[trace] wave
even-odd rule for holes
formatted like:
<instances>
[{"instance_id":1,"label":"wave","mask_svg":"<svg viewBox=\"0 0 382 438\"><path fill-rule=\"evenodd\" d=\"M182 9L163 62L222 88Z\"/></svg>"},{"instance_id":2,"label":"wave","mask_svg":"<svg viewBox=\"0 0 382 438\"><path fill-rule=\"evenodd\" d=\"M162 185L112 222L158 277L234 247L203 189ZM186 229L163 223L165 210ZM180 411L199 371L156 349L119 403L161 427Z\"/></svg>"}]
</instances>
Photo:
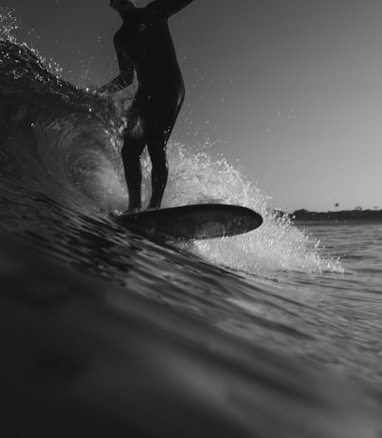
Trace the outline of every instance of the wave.
<instances>
[{"instance_id":1,"label":"wave","mask_svg":"<svg viewBox=\"0 0 382 438\"><path fill-rule=\"evenodd\" d=\"M131 103L127 98L124 102L102 97L95 92L78 88L58 77L40 55L25 44L19 44L3 39L0 43L1 161L2 182L17 181L22 192L34 190L67 207L88 215L105 218L110 211L121 211L127 207L128 199L120 155L123 126L126 122L122 111ZM287 221L276 217L270 209L270 197L263 193L237 169L221 157L217 159L212 158L204 145L181 144L172 140L168 148L170 175L163 203L164 207L197 203L222 202L247 206L261 213L265 219L262 228L243 236L194 243L192 251L211 262L224 265L233 269L253 273L286 270L312 272L328 270L338 272L342 269L339 262L320 255L319 244ZM143 175L143 202L147 204L150 194L150 161L147 154L142 157Z\"/></svg>"}]
</instances>

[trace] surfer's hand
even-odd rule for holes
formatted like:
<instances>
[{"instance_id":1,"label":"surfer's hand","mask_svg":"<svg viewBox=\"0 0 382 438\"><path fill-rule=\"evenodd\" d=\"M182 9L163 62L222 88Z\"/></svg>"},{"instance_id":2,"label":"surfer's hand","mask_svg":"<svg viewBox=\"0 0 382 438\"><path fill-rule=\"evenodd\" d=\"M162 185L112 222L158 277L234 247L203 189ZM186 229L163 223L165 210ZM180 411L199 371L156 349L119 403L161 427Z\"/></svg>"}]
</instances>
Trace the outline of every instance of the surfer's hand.
<instances>
[{"instance_id":1,"label":"surfer's hand","mask_svg":"<svg viewBox=\"0 0 382 438\"><path fill-rule=\"evenodd\" d=\"M108 84L103 86L99 88L97 89L99 90L97 90L100 95L105 95L110 94L110 89L108 88L110 88Z\"/></svg>"},{"instance_id":2,"label":"surfer's hand","mask_svg":"<svg viewBox=\"0 0 382 438\"><path fill-rule=\"evenodd\" d=\"M100 94L113 94L120 91L121 89L119 86L112 81L112 82L109 83L97 89Z\"/></svg>"}]
</instances>

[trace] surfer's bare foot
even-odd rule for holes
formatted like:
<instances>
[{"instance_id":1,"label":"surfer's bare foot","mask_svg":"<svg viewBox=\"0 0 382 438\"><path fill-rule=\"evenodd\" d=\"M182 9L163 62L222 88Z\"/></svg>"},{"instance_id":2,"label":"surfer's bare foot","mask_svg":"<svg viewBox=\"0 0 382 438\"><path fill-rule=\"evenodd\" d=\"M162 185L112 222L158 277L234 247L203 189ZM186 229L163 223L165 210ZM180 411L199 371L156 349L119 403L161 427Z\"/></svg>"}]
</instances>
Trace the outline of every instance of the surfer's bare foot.
<instances>
[{"instance_id":1,"label":"surfer's bare foot","mask_svg":"<svg viewBox=\"0 0 382 438\"><path fill-rule=\"evenodd\" d=\"M146 211L157 210L161 209L160 208L160 205L151 205L151 204L147 207Z\"/></svg>"},{"instance_id":2,"label":"surfer's bare foot","mask_svg":"<svg viewBox=\"0 0 382 438\"><path fill-rule=\"evenodd\" d=\"M133 214L138 213L143 209L140 207L129 207L125 212L125 213L129 214Z\"/></svg>"}]
</instances>

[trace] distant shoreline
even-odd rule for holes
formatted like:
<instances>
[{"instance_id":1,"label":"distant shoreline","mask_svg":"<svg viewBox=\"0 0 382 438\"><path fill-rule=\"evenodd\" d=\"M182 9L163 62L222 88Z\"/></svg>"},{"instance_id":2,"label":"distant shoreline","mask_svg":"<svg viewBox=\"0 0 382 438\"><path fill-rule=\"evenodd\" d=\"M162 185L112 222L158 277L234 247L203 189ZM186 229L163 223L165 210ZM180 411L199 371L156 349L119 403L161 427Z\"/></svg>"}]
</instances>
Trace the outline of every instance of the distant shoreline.
<instances>
[{"instance_id":1,"label":"distant shoreline","mask_svg":"<svg viewBox=\"0 0 382 438\"><path fill-rule=\"evenodd\" d=\"M301 210L297 210L290 214L286 213L292 221L297 222L311 222L332 221L337 222L360 221L382 222L382 210L349 210L339 211L317 212L313 212L303 209Z\"/></svg>"}]
</instances>

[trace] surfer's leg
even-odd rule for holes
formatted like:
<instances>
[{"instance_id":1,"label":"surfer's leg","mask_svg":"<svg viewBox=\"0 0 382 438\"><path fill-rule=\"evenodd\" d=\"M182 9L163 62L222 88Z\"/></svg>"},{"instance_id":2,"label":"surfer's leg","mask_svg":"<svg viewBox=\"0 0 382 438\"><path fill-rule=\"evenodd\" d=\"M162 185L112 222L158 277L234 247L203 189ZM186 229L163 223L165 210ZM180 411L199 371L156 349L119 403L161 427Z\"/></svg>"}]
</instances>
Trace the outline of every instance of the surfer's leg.
<instances>
[{"instance_id":1,"label":"surfer's leg","mask_svg":"<svg viewBox=\"0 0 382 438\"><path fill-rule=\"evenodd\" d=\"M157 133L156 138L148 142L148 148L152 165L151 183L152 187L152 194L148 209L159 209L160 207L166 185L168 178L168 164L166 154L166 143L163 133Z\"/></svg>"},{"instance_id":2,"label":"surfer's leg","mask_svg":"<svg viewBox=\"0 0 382 438\"><path fill-rule=\"evenodd\" d=\"M122 156L124 167L125 177L129 194L129 206L128 211L132 212L141 210L141 193L142 175L140 157L146 145L149 131L150 111L150 96L145 90L140 87L137 92L134 101L127 114L127 125L125 129L124 144L122 151Z\"/></svg>"},{"instance_id":3,"label":"surfer's leg","mask_svg":"<svg viewBox=\"0 0 382 438\"><path fill-rule=\"evenodd\" d=\"M141 191L142 175L140 159L140 155L141 155L146 143L143 137L139 138L134 138L129 135L125 135L124 141L124 145L122 149L122 156L126 181L129 194L129 211L136 211L141 209Z\"/></svg>"},{"instance_id":4,"label":"surfer's leg","mask_svg":"<svg viewBox=\"0 0 382 438\"><path fill-rule=\"evenodd\" d=\"M168 163L166 153L166 149L169 138L171 134L184 99L184 93L180 93L175 106L169 111L167 116L163 118L159 117L150 133L147 144L152 164L152 173L151 177L152 181L152 194L148 209L159 209L161 204L168 178ZM157 114L160 114L160 111L164 108L158 108Z\"/></svg>"}]
</instances>

